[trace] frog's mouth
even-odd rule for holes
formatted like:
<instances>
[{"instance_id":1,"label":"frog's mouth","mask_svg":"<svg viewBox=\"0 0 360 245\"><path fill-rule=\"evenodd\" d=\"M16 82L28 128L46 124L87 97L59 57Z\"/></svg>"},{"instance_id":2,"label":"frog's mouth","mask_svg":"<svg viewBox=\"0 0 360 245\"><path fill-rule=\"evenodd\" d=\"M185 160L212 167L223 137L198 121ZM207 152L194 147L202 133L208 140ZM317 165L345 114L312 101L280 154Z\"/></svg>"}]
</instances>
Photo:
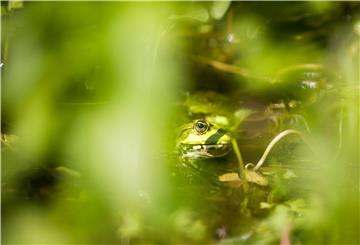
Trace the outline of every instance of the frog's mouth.
<instances>
[{"instance_id":1,"label":"frog's mouth","mask_svg":"<svg viewBox=\"0 0 360 245\"><path fill-rule=\"evenodd\" d=\"M222 143L224 144L183 144L182 150L183 156L183 157L190 158L208 158L221 157L225 155L229 152L231 148L231 144L227 143Z\"/></svg>"}]
</instances>

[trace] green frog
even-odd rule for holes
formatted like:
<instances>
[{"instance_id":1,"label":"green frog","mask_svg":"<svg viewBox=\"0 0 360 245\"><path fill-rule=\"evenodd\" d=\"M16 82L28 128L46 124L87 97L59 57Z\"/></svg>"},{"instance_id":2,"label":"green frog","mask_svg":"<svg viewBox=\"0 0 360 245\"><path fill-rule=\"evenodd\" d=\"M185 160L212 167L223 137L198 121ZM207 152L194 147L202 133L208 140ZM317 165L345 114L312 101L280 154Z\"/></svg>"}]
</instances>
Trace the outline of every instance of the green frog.
<instances>
[{"instance_id":1,"label":"green frog","mask_svg":"<svg viewBox=\"0 0 360 245\"><path fill-rule=\"evenodd\" d=\"M261 167L273 147L283 138L288 135L293 134L298 135L306 144L310 145L301 132L297 130L291 129L284 130L271 140L257 164L249 163L245 166L236 140L230 133L230 132L204 119L201 119L184 125L179 129L176 146L177 151L183 160L190 161L213 158L226 156L233 149L238 162L238 169L239 173L246 168L251 168L256 171Z\"/></svg>"},{"instance_id":2,"label":"green frog","mask_svg":"<svg viewBox=\"0 0 360 245\"><path fill-rule=\"evenodd\" d=\"M183 159L193 160L213 158L216 157L221 157L227 155L230 151L232 147L232 137L228 131L204 119L200 119L184 125L179 129L176 146L177 151L178 151Z\"/></svg>"},{"instance_id":3,"label":"green frog","mask_svg":"<svg viewBox=\"0 0 360 245\"><path fill-rule=\"evenodd\" d=\"M224 175L224 169L221 170L222 174L217 177L220 182L230 182L233 184L247 184L240 180L241 179L255 183L261 186L267 186L267 180L262 176L251 171L245 170L245 168L240 151L235 139L229 131L219 126L204 119L200 119L184 125L179 129L176 146L178 152L182 161L191 164L187 166L192 166L192 163L201 160L222 157L233 151L238 162L231 162L227 165L223 165L226 169ZM267 151L255 168L258 169L266 157Z\"/></svg>"}]
</instances>

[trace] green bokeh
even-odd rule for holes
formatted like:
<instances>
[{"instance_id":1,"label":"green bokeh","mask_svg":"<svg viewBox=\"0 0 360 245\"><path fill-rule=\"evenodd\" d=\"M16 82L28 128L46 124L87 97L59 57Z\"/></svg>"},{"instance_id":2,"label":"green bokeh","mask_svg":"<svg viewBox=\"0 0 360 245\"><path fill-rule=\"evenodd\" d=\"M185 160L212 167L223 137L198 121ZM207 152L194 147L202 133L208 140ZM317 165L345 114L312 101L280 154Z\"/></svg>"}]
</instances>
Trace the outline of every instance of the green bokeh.
<instances>
[{"instance_id":1,"label":"green bokeh","mask_svg":"<svg viewBox=\"0 0 360 245\"><path fill-rule=\"evenodd\" d=\"M359 121L360 5L355 2L231 2L38 2L2 2L2 47L2 132L7 139L2 148L2 243L7 244L19 243L94 244L160 244L218 243L241 244L278 244L286 230L291 229L292 244L359 244ZM282 127L304 125L299 129L309 129L316 154L290 140L272 153L266 164L275 175L272 188L251 185L249 197L236 187L213 187L214 176L182 167L174 149L177 128L197 117L205 117L229 129L237 139L245 161L252 162L259 158L267 143L278 133L271 130L271 118L264 119L260 125L245 119L251 115L259 122L256 111L280 103L301 103L302 107L293 109L283 119ZM202 168L208 171L224 171L227 161L234 161L234 155L224 159L211 160ZM320 81L315 90L293 81L311 81L311 78ZM294 169L276 169L294 162Z\"/></svg>"}]
</instances>

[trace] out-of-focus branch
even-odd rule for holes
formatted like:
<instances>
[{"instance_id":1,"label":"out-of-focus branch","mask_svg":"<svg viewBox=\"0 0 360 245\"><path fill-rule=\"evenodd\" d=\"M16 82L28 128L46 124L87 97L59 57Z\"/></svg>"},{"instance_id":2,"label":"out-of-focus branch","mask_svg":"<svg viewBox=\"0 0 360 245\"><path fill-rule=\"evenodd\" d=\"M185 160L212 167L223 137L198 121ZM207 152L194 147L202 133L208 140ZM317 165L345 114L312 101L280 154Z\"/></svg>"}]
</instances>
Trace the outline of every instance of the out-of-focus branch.
<instances>
[{"instance_id":1,"label":"out-of-focus branch","mask_svg":"<svg viewBox=\"0 0 360 245\"><path fill-rule=\"evenodd\" d=\"M267 81L272 81L272 79L268 77L265 77L256 75L248 69L233 65L225 63L212 59L200 56L192 56L192 59L197 62L201 63L206 64L218 70L243 76L244 77L250 78Z\"/></svg>"}]
</instances>

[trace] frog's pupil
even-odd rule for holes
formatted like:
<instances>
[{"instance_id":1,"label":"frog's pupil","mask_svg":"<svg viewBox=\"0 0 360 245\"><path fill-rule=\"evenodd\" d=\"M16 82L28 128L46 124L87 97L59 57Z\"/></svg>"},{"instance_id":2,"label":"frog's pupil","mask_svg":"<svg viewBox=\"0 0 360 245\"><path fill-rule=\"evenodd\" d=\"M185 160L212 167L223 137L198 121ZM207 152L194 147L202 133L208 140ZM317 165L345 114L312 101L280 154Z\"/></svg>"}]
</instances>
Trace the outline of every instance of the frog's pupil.
<instances>
[{"instance_id":1,"label":"frog's pupil","mask_svg":"<svg viewBox=\"0 0 360 245\"><path fill-rule=\"evenodd\" d=\"M204 128L205 126L203 123L199 122L198 125L199 128Z\"/></svg>"}]
</instances>

